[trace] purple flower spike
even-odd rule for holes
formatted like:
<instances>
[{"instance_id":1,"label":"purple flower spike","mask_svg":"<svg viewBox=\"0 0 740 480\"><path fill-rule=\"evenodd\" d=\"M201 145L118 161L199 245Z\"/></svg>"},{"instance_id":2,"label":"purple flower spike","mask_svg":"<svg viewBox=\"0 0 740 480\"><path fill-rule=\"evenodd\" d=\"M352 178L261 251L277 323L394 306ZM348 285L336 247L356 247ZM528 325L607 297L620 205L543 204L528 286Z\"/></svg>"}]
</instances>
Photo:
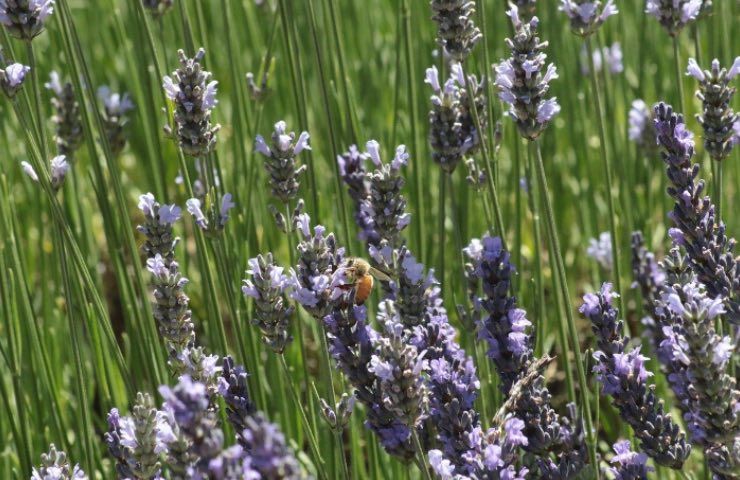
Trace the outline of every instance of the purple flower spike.
<instances>
[{"instance_id":1,"label":"purple flower spike","mask_svg":"<svg viewBox=\"0 0 740 480\"><path fill-rule=\"evenodd\" d=\"M623 440L615 443L613 447L616 455L609 461L613 466L608 468L609 472L614 476L615 480L647 480L649 472L654 470L647 466L648 455L642 453L638 453L631 450L631 446L629 440Z\"/></svg>"},{"instance_id":2,"label":"purple flower spike","mask_svg":"<svg viewBox=\"0 0 740 480\"><path fill-rule=\"evenodd\" d=\"M255 142L255 150L265 156L264 165L270 177L269 181L272 194L282 202L286 203L296 197L300 188L299 177L307 169L306 164L298 167L296 163L296 156L304 150L312 150L308 143L309 137L308 132L302 132L297 139L294 132L286 132L287 127L284 121L280 121L275 124L272 136L272 143L270 147L261 135L257 136Z\"/></svg>"},{"instance_id":3,"label":"purple flower spike","mask_svg":"<svg viewBox=\"0 0 740 480\"><path fill-rule=\"evenodd\" d=\"M736 89L729 84L740 71L740 57L737 57L729 71L721 67L718 60L714 59L710 70L703 71L693 58L689 60L687 74L692 76L699 81L699 89L695 94L702 102L702 113L697 118L703 129L704 147L714 161L721 161L729 157L735 144L734 140L735 136L734 126L738 120L738 116L730 106Z\"/></svg>"},{"instance_id":4,"label":"purple flower spike","mask_svg":"<svg viewBox=\"0 0 740 480\"><path fill-rule=\"evenodd\" d=\"M623 322L618 319L618 312L613 305L613 299L618 295L612 291L612 284L604 283L599 293L585 295L580 311L591 322L599 350L594 353L594 358L598 363L593 369L602 385L604 393L610 395L621 416L632 428L644 451L657 462L671 468L680 469L690 452L690 445L686 443L684 435L668 414L664 413L663 404L654 394L654 385L648 384L647 380L652 374L644 367L647 357L641 356L639 348L625 353L627 341L623 336Z\"/></svg>"},{"instance_id":5,"label":"purple flower spike","mask_svg":"<svg viewBox=\"0 0 740 480\"><path fill-rule=\"evenodd\" d=\"M536 30L538 22L536 17L524 24L519 18L517 6L511 5L509 12L515 31L514 37L506 40L507 45L511 50L512 56L495 66L496 77L495 81L501 100L510 105L509 115L515 122L520 134L525 138L533 140L539 136L560 109L555 98L545 98L551 80L557 78L555 67L551 64L546 67L546 55L542 52L548 44L539 40Z\"/></svg>"},{"instance_id":6,"label":"purple flower spike","mask_svg":"<svg viewBox=\"0 0 740 480\"><path fill-rule=\"evenodd\" d=\"M176 136L179 146L185 154L194 157L202 157L212 152L215 147L220 126L211 124L211 113L217 102L215 98L217 82L211 80L211 73L203 69L201 63L205 55L205 50L201 48L193 58L188 58L183 50L178 51L180 66L172 75L163 77L163 87L168 98L174 102L175 108L174 114L175 132L169 125L164 128L167 133Z\"/></svg>"},{"instance_id":7,"label":"purple flower spike","mask_svg":"<svg viewBox=\"0 0 740 480\"><path fill-rule=\"evenodd\" d=\"M558 10L563 12L569 17L572 31L579 36L586 37L595 32L609 17L618 13L618 11L613 0L607 0L606 4L602 6L602 2L599 0L592 1L584 0L562 0Z\"/></svg>"},{"instance_id":8,"label":"purple flower spike","mask_svg":"<svg viewBox=\"0 0 740 480\"><path fill-rule=\"evenodd\" d=\"M47 19L53 12L55 0L28 0L24 1L8 0L0 1L0 23L7 29L8 33L12 36L26 41L30 41L43 32Z\"/></svg>"},{"instance_id":9,"label":"purple flower spike","mask_svg":"<svg viewBox=\"0 0 740 480\"><path fill-rule=\"evenodd\" d=\"M680 232L680 243L686 250L691 266L700 282L706 286L707 292L712 298L726 298L728 312L727 318L731 323L740 324L740 258L734 258L735 240L726 236L726 226L716 215L714 206L709 197L704 195L704 182L698 178L700 166L692 161L694 153L693 135L686 127L682 116L675 114L670 106L663 103L655 106L657 139L663 150L662 155L670 185L667 192L676 201L669 215Z\"/></svg>"},{"instance_id":10,"label":"purple flower spike","mask_svg":"<svg viewBox=\"0 0 740 480\"><path fill-rule=\"evenodd\" d=\"M685 26L697 19L702 10L704 2L703 0L647 0L645 12L656 18L668 33L673 37L677 36Z\"/></svg>"},{"instance_id":11,"label":"purple flower spike","mask_svg":"<svg viewBox=\"0 0 740 480\"><path fill-rule=\"evenodd\" d=\"M431 0L432 18L437 24L437 43L443 50L445 55L457 62L463 63L482 36L480 31L474 24L475 8L475 3L470 1L450 0Z\"/></svg>"}]
</instances>

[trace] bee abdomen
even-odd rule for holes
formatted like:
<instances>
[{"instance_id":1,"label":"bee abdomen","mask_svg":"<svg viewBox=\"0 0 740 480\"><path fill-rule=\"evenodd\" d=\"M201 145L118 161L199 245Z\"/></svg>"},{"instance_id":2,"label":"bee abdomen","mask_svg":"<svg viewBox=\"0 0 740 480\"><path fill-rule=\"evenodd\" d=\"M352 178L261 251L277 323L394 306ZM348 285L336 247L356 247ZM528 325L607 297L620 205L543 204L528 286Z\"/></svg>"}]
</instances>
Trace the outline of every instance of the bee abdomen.
<instances>
[{"instance_id":1,"label":"bee abdomen","mask_svg":"<svg viewBox=\"0 0 740 480\"><path fill-rule=\"evenodd\" d=\"M372 275L367 274L358 279L355 286L355 303L358 305L362 305L367 299L371 294L374 282Z\"/></svg>"}]
</instances>

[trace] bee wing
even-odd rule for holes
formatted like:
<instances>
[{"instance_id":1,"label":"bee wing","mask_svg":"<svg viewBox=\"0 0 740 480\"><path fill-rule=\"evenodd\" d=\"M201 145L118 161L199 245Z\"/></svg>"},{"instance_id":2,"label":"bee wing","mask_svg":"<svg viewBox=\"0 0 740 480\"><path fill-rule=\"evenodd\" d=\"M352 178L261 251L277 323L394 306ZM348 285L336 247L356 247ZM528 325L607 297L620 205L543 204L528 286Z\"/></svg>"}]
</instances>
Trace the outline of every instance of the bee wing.
<instances>
[{"instance_id":1,"label":"bee wing","mask_svg":"<svg viewBox=\"0 0 740 480\"><path fill-rule=\"evenodd\" d=\"M385 273L373 267L369 267L369 273L377 279L381 281L385 281L388 282L392 281L391 277Z\"/></svg>"}]
</instances>

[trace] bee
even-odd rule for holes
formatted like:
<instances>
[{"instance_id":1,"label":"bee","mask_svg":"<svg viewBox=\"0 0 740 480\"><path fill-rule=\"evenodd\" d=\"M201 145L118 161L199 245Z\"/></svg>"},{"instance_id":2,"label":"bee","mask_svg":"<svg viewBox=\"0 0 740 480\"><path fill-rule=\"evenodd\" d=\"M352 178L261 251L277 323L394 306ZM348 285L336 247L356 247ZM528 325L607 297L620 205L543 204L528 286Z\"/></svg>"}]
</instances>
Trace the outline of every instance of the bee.
<instances>
[{"instance_id":1,"label":"bee","mask_svg":"<svg viewBox=\"0 0 740 480\"><path fill-rule=\"evenodd\" d=\"M350 257L345 260L342 265L348 282L344 287L346 289L355 289L355 304L362 305L371 294L374 283L374 278L388 282L392 280L387 274L373 267L366 261L360 258L354 257Z\"/></svg>"}]
</instances>

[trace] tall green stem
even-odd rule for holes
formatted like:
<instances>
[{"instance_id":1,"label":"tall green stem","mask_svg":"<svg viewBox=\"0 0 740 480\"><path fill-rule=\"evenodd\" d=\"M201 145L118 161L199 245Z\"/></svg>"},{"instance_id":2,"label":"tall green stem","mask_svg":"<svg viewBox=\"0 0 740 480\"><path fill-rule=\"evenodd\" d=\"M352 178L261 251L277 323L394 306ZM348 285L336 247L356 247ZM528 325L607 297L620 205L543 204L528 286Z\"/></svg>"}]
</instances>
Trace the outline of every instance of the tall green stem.
<instances>
[{"instance_id":1,"label":"tall green stem","mask_svg":"<svg viewBox=\"0 0 740 480\"><path fill-rule=\"evenodd\" d=\"M620 271L621 264L620 261L621 256L620 239L617 233L617 216L614 199L612 169L604 123L604 112L602 104L597 75L593 58L593 52L590 37L586 37L586 41L590 66L590 73L592 92L596 106L597 112L597 116L600 139L600 150L606 182L606 190L607 204L609 212L609 224L612 247L612 259L615 285L618 292L622 294L619 298L620 309L623 314L627 314L624 303L624 290L622 286Z\"/></svg>"},{"instance_id":2,"label":"tall green stem","mask_svg":"<svg viewBox=\"0 0 740 480\"><path fill-rule=\"evenodd\" d=\"M554 257L557 275L559 279L559 284L565 307L569 334L571 338L571 344L572 352L576 366L584 413L587 440L590 460L597 473L596 440L594 436L588 385L586 377L585 360L581 359L579 338L574 316L572 303L567 283L567 278L553 210L551 203L539 142L535 140L536 156L536 170L538 185L545 208L546 226L551 240L551 252ZM567 358L569 352L564 352Z\"/></svg>"},{"instance_id":3,"label":"tall green stem","mask_svg":"<svg viewBox=\"0 0 740 480\"><path fill-rule=\"evenodd\" d=\"M682 114L686 115L686 112L684 102L684 91L682 77L682 69L679 49L678 38L679 37L675 36L672 38L673 42L673 48L675 68L675 78L678 90L679 101L678 104L680 108Z\"/></svg>"},{"instance_id":4,"label":"tall green stem","mask_svg":"<svg viewBox=\"0 0 740 480\"><path fill-rule=\"evenodd\" d=\"M40 92L40 80L33 45L31 41L27 41L26 44L34 95L34 102L36 122L36 127L38 131L41 154L44 160L48 160L46 133L44 126L44 121L41 104L42 100Z\"/></svg>"}]
</instances>

